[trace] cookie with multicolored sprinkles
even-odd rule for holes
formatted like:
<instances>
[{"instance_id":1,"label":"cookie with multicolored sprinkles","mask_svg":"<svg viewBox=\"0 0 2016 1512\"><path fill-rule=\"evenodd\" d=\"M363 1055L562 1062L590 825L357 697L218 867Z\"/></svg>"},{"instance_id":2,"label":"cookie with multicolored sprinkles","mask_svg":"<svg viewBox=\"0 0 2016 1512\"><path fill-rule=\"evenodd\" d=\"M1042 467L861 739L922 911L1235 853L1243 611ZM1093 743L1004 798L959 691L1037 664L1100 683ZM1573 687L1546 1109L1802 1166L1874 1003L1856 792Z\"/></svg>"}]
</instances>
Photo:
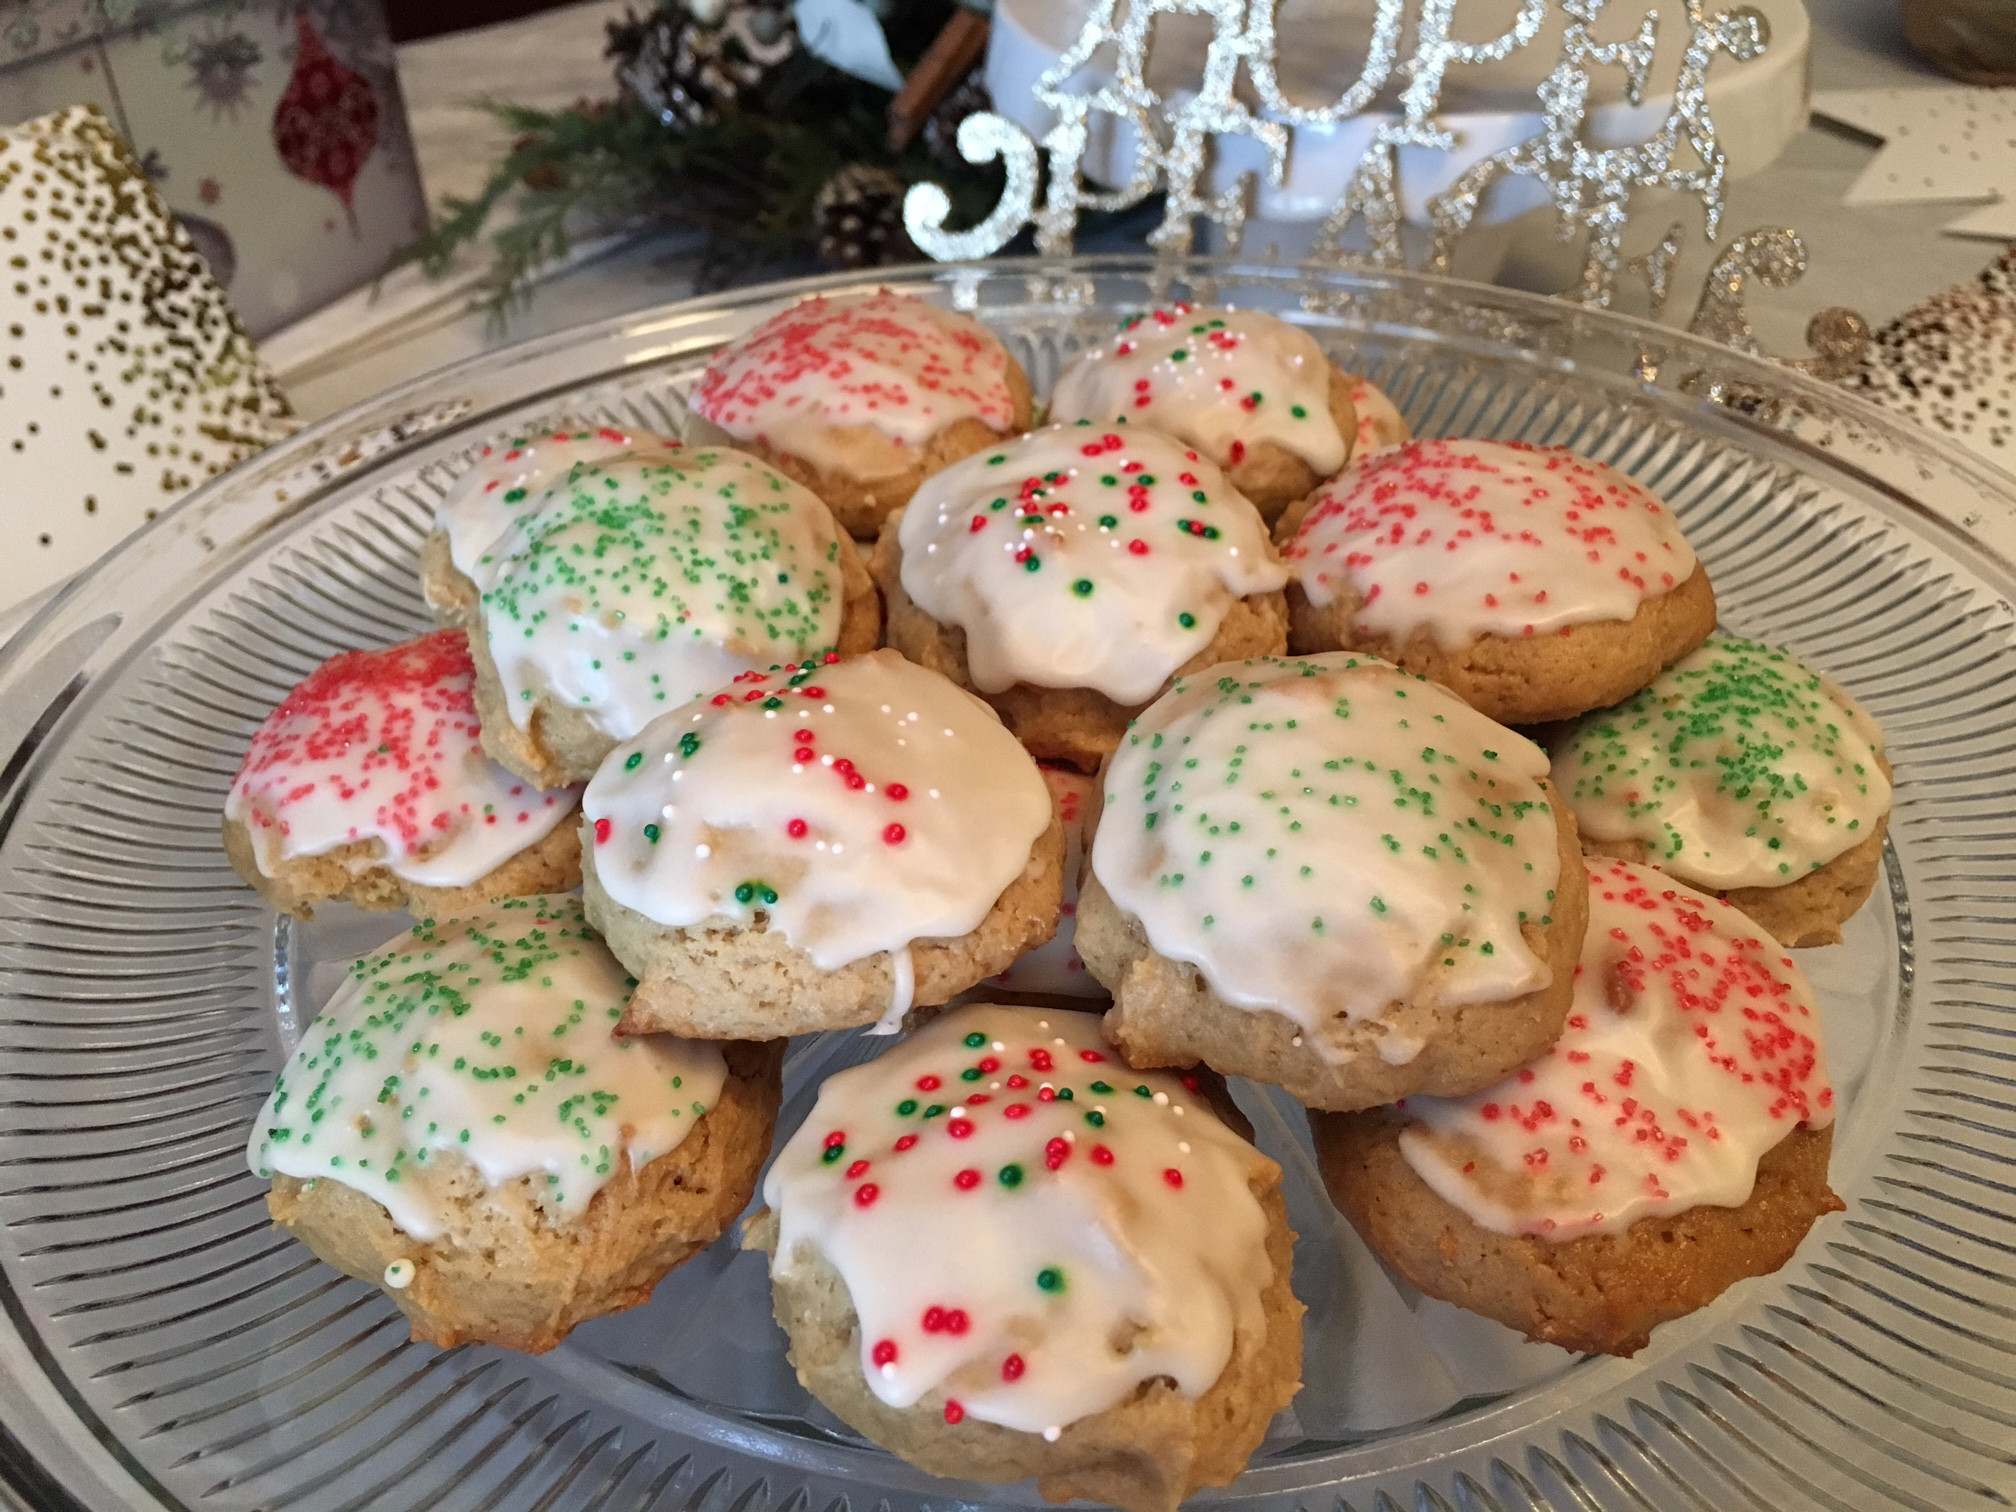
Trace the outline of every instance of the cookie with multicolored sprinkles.
<instances>
[{"instance_id":1,"label":"cookie with multicolored sprinkles","mask_svg":"<svg viewBox=\"0 0 2016 1512\"><path fill-rule=\"evenodd\" d=\"M1278 1167L1250 1145L1246 1125L1215 1076L1131 1072L1103 1045L1091 1014L981 1003L955 1010L872 1061L828 1078L808 1119L778 1154L744 1243L770 1252L773 1302L801 1382L840 1418L929 1473L994 1483L1033 1477L1047 1500L1086 1498L1136 1512L1171 1512L1191 1491L1232 1481L1299 1386L1302 1308L1290 1290L1291 1244Z\"/></svg>"},{"instance_id":2,"label":"cookie with multicolored sprinkles","mask_svg":"<svg viewBox=\"0 0 2016 1512\"><path fill-rule=\"evenodd\" d=\"M1082 353L1060 374L1050 403L1052 421L1145 427L1171 436L1211 460L1269 522L1345 464L1357 433L1351 377L1331 363L1308 331L1264 312L1178 304L1127 318L1109 340Z\"/></svg>"},{"instance_id":3,"label":"cookie with multicolored sprinkles","mask_svg":"<svg viewBox=\"0 0 2016 1512\"><path fill-rule=\"evenodd\" d=\"M1792 959L1736 908L1630 862L1590 861L1590 924L1566 1029L1556 1045L1504 1082L1456 1100L1412 1096L1388 1111L1311 1116L1318 1158L1329 1192L1376 1253L1422 1291L1506 1323L1533 1338L1578 1351L1633 1355L1658 1325L1704 1307L1736 1281L1783 1266L1818 1217L1842 1208L1826 1179L1835 1111L1815 997Z\"/></svg>"},{"instance_id":4,"label":"cookie with multicolored sprinkles","mask_svg":"<svg viewBox=\"0 0 2016 1512\"><path fill-rule=\"evenodd\" d=\"M1428 438L1365 454L1284 516L1276 532L1295 578L1288 591L1291 648L1303 652L1345 649L1369 652L1442 683L1495 720L1524 725L1569 718L1627 697L1701 642L1715 625L1715 599L1707 575L1665 504L1621 472L1562 448L1485 440Z\"/></svg>"},{"instance_id":5,"label":"cookie with multicolored sprinkles","mask_svg":"<svg viewBox=\"0 0 2016 1512\"><path fill-rule=\"evenodd\" d=\"M392 647L341 653L318 667L269 714L255 733L225 801L222 836L225 852L240 875L279 911L307 919L318 904L336 899L365 908L452 912L498 898L569 889L580 881L575 789L540 791L490 760L481 747L474 698L475 673L463 631L443 630Z\"/></svg>"},{"instance_id":6,"label":"cookie with multicolored sprinkles","mask_svg":"<svg viewBox=\"0 0 2016 1512\"><path fill-rule=\"evenodd\" d=\"M859 539L873 539L890 511L900 508L928 475L1030 426L1033 405L1027 376L997 338L972 316L884 289L871 295L811 296L768 320L715 355L688 399L701 432L720 434L763 458L825 500L844 529Z\"/></svg>"},{"instance_id":7,"label":"cookie with multicolored sprinkles","mask_svg":"<svg viewBox=\"0 0 2016 1512\"><path fill-rule=\"evenodd\" d=\"M722 1039L762 1039L873 1023L892 1033L914 1009L933 1007L981 981L1055 933L1062 894L1063 833L1038 766L981 700L886 649L832 665L751 674L651 726L612 753L583 795L584 884L589 917L640 982L623 1027Z\"/></svg>"},{"instance_id":8,"label":"cookie with multicolored sprinkles","mask_svg":"<svg viewBox=\"0 0 2016 1512\"><path fill-rule=\"evenodd\" d=\"M1335 654L1222 665L1178 682L1137 720L1104 771L1104 797L1077 919L1077 950L1114 997L1105 1032L1135 1066L1196 1064L1281 1085L1308 1106L1346 1112L1422 1091L1458 1096L1495 1081L1554 1041L1566 1014L1587 910L1574 821L1548 787L1546 754L1433 684L1369 657Z\"/></svg>"},{"instance_id":9,"label":"cookie with multicolored sprinkles","mask_svg":"<svg viewBox=\"0 0 2016 1512\"><path fill-rule=\"evenodd\" d=\"M1890 773L1878 724L1849 694L1781 649L1732 636L1715 636L1630 699L1579 721L1557 741L1552 772L1591 853L1641 861L1732 902L1788 946L1838 943L1841 925L1865 903L1879 874L1891 797Z\"/></svg>"},{"instance_id":10,"label":"cookie with multicolored sprinkles","mask_svg":"<svg viewBox=\"0 0 2016 1512\"><path fill-rule=\"evenodd\" d=\"M887 644L987 699L1034 756L1093 770L1120 739L1129 721L1180 672L1286 649L1286 606L1279 590L1288 579L1253 508L1199 452L1154 431L1080 423L1039 428L927 478L907 506L886 524L870 564L888 605Z\"/></svg>"},{"instance_id":11,"label":"cookie with multicolored sprinkles","mask_svg":"<svg viewBox=\"0 0 2016 1512\"><path fill-rule=\"evenodd\" d=\"M880 637L880 600L854 546L818 498L754 457L728 449L694 448L648 434L604 430L534 436L479 461L443 502L421 560L425 597L443 621L469 625L484 745L504 767L546 785L586 781L613 745L638 733L651 719L745 671L871 649Z\"/></svg>"},{"instance_id":12,"label":"cookie with multicolored sprinkles","mask_svg":"<svg viewBox=\"0 0 2016 1512\"><path fill-rule=\"evenodd\" d=\"M444 1347L477 1340L535 1352L552 1348L583 1320L642 1304L661 1277L714 1241L745 1207L768 1151L781 1091L782 1044L720 1046L659 1036L615 1036L632 983L587 925L578 898L546 896L505 901L452 920L429 920L359 962L304 1034L254 1124L247 1150L252 1170L271 1181L271 1217L335 1268L382 1287L408 1317L414 1338Z\"/></svg>"}]
</instances>

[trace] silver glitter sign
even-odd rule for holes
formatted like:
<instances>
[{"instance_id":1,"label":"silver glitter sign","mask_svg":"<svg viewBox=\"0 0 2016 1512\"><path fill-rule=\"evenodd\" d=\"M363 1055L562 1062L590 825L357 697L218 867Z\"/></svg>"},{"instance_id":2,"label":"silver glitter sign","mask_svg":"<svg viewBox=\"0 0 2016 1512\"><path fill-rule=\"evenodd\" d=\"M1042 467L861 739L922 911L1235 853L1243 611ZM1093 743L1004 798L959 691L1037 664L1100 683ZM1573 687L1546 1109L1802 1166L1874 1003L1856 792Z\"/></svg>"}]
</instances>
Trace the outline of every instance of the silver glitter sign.
<instances>
[{"instance_id":1,"label":"silver glitter sign","mask_svg":"<svg viewBox=\"0 0 2016 1512\"><path fill-rule=\"evenodd\" d=\"M1509 26L1488 42L1455 41L1458 0L1377 0L1364 65L1338 99L1314 105L1288 97L1277 74L1276 0L1095 0L1079 36L1039 78L1032 94L1055 120L1039 145L1049 158L1048 184L1042 186L1037 141L997 113L978 113L961 124L957 144L968 161L1004 160L1008 185L992 213L969 230L948 230L949 199L936 184L917 184L904 201L905 227L919 248L938 260L974 259L995 252L1031 223L1043 254L1070 252L1081 210L1124 210L1161 188L1166 212L1148 241L1172 257L1190 251L1199 218L1215 223L1228 250L1240 245L1253 186L1251 173L1215 194L1205 187L1214 142L1245 136L1261 145L1270 182L1283 182L1294 127L1326 128L1367 113L1389 85L1399 87L1399 110L1382 121L1314 240L1311 261L1403 267L1400 148L1451 151L1458 136L1440 117L1448 70L1499 61L1534 43L1552 8L1564 22L1556 64L1536 91L1543 124L1532 136L1477 162L1429 202L1432 238L1424 267L1446 272L1457 240L1475 223L1484 193L1502 179L1523 177L1543 185L1566 236L1586 239L1581 277L1570 298L1607 308L1623 272L1643 277L1663 304L1682 231L1677 224L1651 253L1627 259L1621 251L1635 193L1639 188L1678 191L1700 201L1708 240L1719 236L1726 165L1705 88L1715 58L1756 59L1771 40L1764 15L1747 5L1710 11L1705 0L1675 0L1686 39L1661 125L1640 143L1598 149L1585 142L1595 70L1622 70L1631 104L1648 97L1661 16L1650 11L1633 36L1601 42L1593 33L1610 0L1521 0ZM1195 89L1172 104L1147 83L1148 56L1159 16L1208 16L1213 32ZM1755 348L1743 313L1740 271L1759 258L1776 268L1764 243L1747 238L1718 261L1703 308L1724 339ZM1103 114L1133 132L1134 157L1129 180L1108 190L1089 186L1081 172L1094 118ZM1830 348L1851 337L1837 330L1818 362L1824 371L1844 360ZM1353 226L1363 226L1363 249L1345 246ZM1096 54L1112 58L1110 77L1093 67ZM1079 76L1090 69L1098 83L1087 90ZM1403 58L1399 44L1410 33L1414 50Z\"/></svg>"}]
</instances>

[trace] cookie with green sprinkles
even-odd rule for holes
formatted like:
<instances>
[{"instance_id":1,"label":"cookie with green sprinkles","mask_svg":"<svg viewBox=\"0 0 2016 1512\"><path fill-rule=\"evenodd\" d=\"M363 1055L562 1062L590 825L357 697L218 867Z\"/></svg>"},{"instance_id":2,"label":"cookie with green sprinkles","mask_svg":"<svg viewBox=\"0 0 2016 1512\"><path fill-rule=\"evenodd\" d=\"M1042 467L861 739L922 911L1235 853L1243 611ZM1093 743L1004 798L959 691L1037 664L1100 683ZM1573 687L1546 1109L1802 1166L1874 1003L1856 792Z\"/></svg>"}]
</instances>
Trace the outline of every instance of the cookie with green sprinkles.
<instances>
[{"instance_id":1,"label":"cookie with green sprinkles","mask_svg":"<svg viewBox=\"0 0 2016 1512\"><path fill-rule=\"evenodd\" d=\"M1357 380L1331 362L1308 330L1261 311L1178 303L1126 318L1110 338L1080 354L1060 375L1051 400L1051 420L1156 430L1194 448L1219 467L1269 522L1345 464L1360 430L1352 395Z\"/></svg>"},{"instance_id":2,"label":"cookie with green sprinkles","mask_svg":"<svg viewBox=\"0 0 2016 1512\"><path fill-rule=\"evenodd\" d=\"M532 437L480 459L444 500L421 556L423 589L438 618L469 627L484 748L507 769L548 787L586 780L616 742L634 736L647 722L739 674L831 653L849 655L873 648L880 636L880 600L855 547L817 497L755 457L725 448L688 447L661 437L607 430Z\"/></svg>"},{"instance_id":3,"label":"cookie with green sprinkles","mask_svg":"<svg viewBox=\"0 0 2016 1512\"><path fill-rule=\"evenodd\" d=\"M1880 870L1892 788L1879 725L1850 695L1782 649L1740 637L1714 636L1630 699L1577 721L1556 743L1552 772L1591 853L1643 862L1735 904L1787 946L1838 943L1841 925L1867 901Z\"/></svg>"},{"instance_id":4,"label":"cookie with green sprinkles","mask_svg":"<svg viewBox=\"0 0 2016 1512\"><path fill-rule=\"evenodd\" d=\"M1455 1097L1492 1083L1550 1045L1562 1029L1586 921L1587 891L1573 819L1548 786L1546 754L1437 686L1370 657L1334 653L1226 664L1181 680L1138 719L1104 771L1104 796L1077 918L1077 947L1090 972L1115 995L1105 1032L1135 1066L1195 1064L1278 1084L1309 1106L1347 1112L1418 1092Z\"/></svg>"},{"instance_id":5,"label":"cookie with green sprinkles","mask_svg":"<svg viewBox=\"0 0 2016 1512\"><path fill-rule=\"evenodd\" d=\"M1091 770L1117 745L1128 722L1180 672L1248 656L1278 654L1286 648L1287 610L1281 591L1288 578L1251 503L1197 450L1149 429L1083 424L1044 426L929 477L883 531L870 563L888 605L887 644L987 699L1033 755Z\"/></svg>"},{"instance_id":6,"label":"cookie with green sprinkles","mask_svg":"<svg viewBox=\"0 0 2016 1512\"><path fill-rule=\"evenodd\" d=\"M428 920L358 962L302 1037L255 1122L247 1152L254 1173L271 1180L270 1215L334 1268L384 1288L409 1319L414 1338L444 1347L475 1341L544 1352L586 1319L641 1304L665 1273L711 1244L745 1207L768 1149L781 1091L782 1043L719 1046L664 1036L615 1036L633 984L587 924L577 897L553 895L508 900L451 920Z\"/></svg>"},{"instance_id":7,"label":"cookie with green sprinkles","mask_svg":"<svg viewBox=\"0 0 2016 1512\"><path fill-rule=\"evenodd\" d=\"M819 1086L816 1105L773 1162L764 1184L765 1211L745 1228L745 1245L769 1252L773 1305L801 1383L846 1423L923 1470L972 1482L1032 1479L1051 1502L1080 1497L1133 1512L1171 1512L1191 1492L1233 1480L1299 1386L1302 1308L1290 1287L1292 1242L1276 1164L1251 1145L1251 1130L1214 1074L1130 1071L1103 1040L1093 1013L970 1002Z\"/></svg>"}]
</instances>

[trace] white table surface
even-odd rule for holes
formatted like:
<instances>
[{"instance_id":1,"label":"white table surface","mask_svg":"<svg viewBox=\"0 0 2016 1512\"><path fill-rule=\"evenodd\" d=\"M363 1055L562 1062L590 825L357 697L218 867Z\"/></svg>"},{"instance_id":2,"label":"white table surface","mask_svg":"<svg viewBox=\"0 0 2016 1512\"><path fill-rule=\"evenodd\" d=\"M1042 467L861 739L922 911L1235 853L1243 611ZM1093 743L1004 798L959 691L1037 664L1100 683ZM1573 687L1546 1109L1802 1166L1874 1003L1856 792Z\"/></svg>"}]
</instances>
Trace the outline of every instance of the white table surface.
<instances>
[{"instance_id":1,"label":"white table surface","mask_svg":"<svg viewBox=\"0 0 2016 1512\"><path fill-rule=\"evenodd\" d=\"M597 248L542 283L532 303L502 330L467 308L466 285L429 286L411 269L362 294L268 342L269 357L304 416L318 419L402 379L509 342L681 297L691 291L690 242L660 233L620 239ZM1788 290L1756 294L1752 308L1759 333L1774 350L1799 351L1806 320L1823 305L1848 304L1879 324L1927 295L1972 276L2001 250L1997 244L1942 235L1936 206L1846 207L1841 197L1876 151L1871 142L1823 125L1814 125L1769 170L1728 187L1725 237L1763 226L1793 226L1805 235L1813 264L1803 283ZM474 104L486 95L551 106L608 93L603 23L624 10L619 0L593 0L525 20L406 45L400 51L401 77L430 197L472 192L509 141ZM1945 83L1905 49L1895 0L1808 0L1814 32L1811 66L1814 90ZM1667 320L1685 322L1713 254L1695 235L1680 259ZM1513 261L1501 278L1516 287L1559 287L1558 269Z\"/></svg>"}]
</instances>

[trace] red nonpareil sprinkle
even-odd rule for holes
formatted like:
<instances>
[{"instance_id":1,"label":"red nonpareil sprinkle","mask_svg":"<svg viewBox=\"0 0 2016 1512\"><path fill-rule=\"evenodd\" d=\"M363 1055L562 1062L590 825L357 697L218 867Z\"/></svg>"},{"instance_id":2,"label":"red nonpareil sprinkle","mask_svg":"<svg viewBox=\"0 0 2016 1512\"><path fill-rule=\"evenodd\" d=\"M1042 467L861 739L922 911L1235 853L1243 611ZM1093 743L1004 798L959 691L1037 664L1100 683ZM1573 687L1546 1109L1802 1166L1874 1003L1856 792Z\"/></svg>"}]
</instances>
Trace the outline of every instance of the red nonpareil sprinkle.
<instances>
[{"instance_id":1,"label":"red nonpareil sprinkle","mask_svg":"<svg viewBox=\"0 0 2016 1512\"><path fill-rule=\"evenodd\" d=\"M1013 1120L1019 1120L1028 1116L1031 1110L1027 1104L1018 1103L1006 1106L1002 1111L1005 1118Z\"/></svg>"},{"instance_id":2,"label":"red nonpareil sprinkle","mask_svg":"<svg viewBox=\"0 0 2016 1512\"><path fill-rule=\"evenodd\" d=\"M1047 1168L1054 1171L1062 1167L1071 1154L1071 1145L1061 1137L1054 1137L1045 1145L1045 1163Z\"/></svg>"},{"instance_id":3,"label":"red nonpareil sprinkle","mask_svg":"<svg viewBox=\"0 0 2016 1512\"><path fill-rule=\"evenodd\" d=\"M865 1159L858 1159L849 1165L845 1174L850 1179L857 1179L866 1173L870 1167L870 1162Z\"/></svg>"},{"instance_id":4,"label":"red nonpareil sprinkle","mask_svg":"<svg viewBox=\"0 0 2016 1512\"><path fill-rule=\"evenodd\" d=\"M944 1417L947 1424L955 1425L963 1421L965 1414L963 1406L956 1399L947 1399L944 1408Z\"/></svg>"},{"instance_id":5,"label":"red nonpareil sprinkle","mask_svg":"<svg viewBox=\"0 0 2016 1512\"><path fill-rule=\"evenodd\" d=\"M844 1131L834 1130L827 1135L824 1140L824 1147L829 1149L844 1146L845 1142Z\"/></svg>"},{"instance_id":6,"label":"red nonpareil sprinkle","mask_svg":"<svg viewBox=\"0 0 2016 1512\"><path fill-rule=\"evenodd\" d=\"M887 797L894 801L905 801L909 795L908 787L901 783L892 783L887 785L884 790Z\"/></svg>"},{"instance_id":7,"label":"red nonpareil sprinkle","mask_svg":"<svg viewBox=\"0 0 2016 1512\"><path fill-rule=\"evenodd\" d=\"M1047 1072L1053 1069L1053 1060L1050 1052L1046 1049L1038 1047L1030 1051L1030 1061L1033 1068L1040 1072Z\"/></svg>"},{"instance_id":8,"label":"red nonpareil sprinkle","mask_svg":"<svg viewBox=\"0 0 2016 1512\"><path fill-rule=\"evenodd\" d=\"M986 515L976 514L970 518L969 533L977 533L986 528L987 522Z\"/></svg>"},{"instance_id":9,"label":"red nonpareil sprinkle","mask_svg":"<svg viewBox=\"0 0 2016 1512\"><path fill-rule=\"evenodd\" d=\"M612 823L609 818L603 817L594 821L594 830L595 840L598 845L607 843L612 833Z\"/></svg>"},{"instance_id":10,"label":"red nonpareil sprinkle","mask_svg":"<svg viewBox=\"0 0 2016 1512\"><path fill-rule=\"evenodd\" d=\"M1057 1092L1051 1087L1046 1085L1038 1089L1037 1097L1039 1101L1048 1103L1055 1100Z\"/></svg>"},{"instance_id":11,"label":"red nonpareil sprinkle","mask_svg":"<svg viewBox=\"0 0 2016 1512\"><path fill-rule=\"evenodd\" d=\"M898 1358L898 1347L893 1340L885 1338L876 1342L871 1349L871 1359L874 1366L881 1367L894 1364Z\"/></svg>"},{"instance_id":12,"label":"red nonpareil sprinkle","mask_svg":"<svg viewBox=\"0 0 2016 1512\"><path fill-rule=\"evenodd\" d=\"M803 818L794 818L787 823L786 828L787 834L790 838L797 839L805 838L809 831L809 826Z\"/></svg>"},{"instance_id":13,"label":"red nonpareil sprinkle","mask_svg":"<svg viewBox=\"0 0 2016 1512\"><path fill-rule=\"evenodd\" d=\"M976 1131L971 1118L958 1118L949 1120L946 1131L949 1136L955 1139L963 1139L971 1136Z\"/></svg>"},{"instance_id":14,"label":"red nonpareil sprinkle","mask_svg":"<svg viewBox=\"0 0 2016 1512\"><path fill-rule=\"evenodd\" d=\"M1100 1051L1089 1049L1084 1049L1079 1052L1080 1059L1087 1063L1102 1063L1107 1059L1106 1055Z\"/></svg>"},{"instance_id":15,"label":"red nonpareil sprinkle","mask_svg":"<svg viewBox=\"0 0 2016 1512\"><path fill-rule=\"evenodd\" d=\"M980 1184L982 1178L981 1174L977 1169L967 1168L957 1172L953 1179L955 1187L962 1191L971 1191Z\"/></svg>"},{"instance_id":16,"label":"red nonpareil sprinkle","mask_svg":"<svg viewBox=\"0 0 2016 1512\"><path fill-rule=\"evenodd\" d=\"M1129 542L1128 549L1130 553L1136 556L1144 556L1148 554L1150 549L1146 542L1138 538Z\"/></svg>"},{"instance_id":17,"label":"red nonpareil sprinkle","mask_svg":"<svg viewBox=\"0 0 2016 1512\"><path fill-rule=\"evenodd\" d=\"M899 845L904 842L907 833L904 826L899 823L891 823L885 827L882 833L882 838L885 843L892 846Z\"/></svg>"},{"instance_id":18,"label":"red nonpareil sprinkle","mask_svg":"<svg viewBox=\"0 0 2016 1512\"><path fill-rule=\"evenodd\" d=\"M1185 1073L1179 1079L1181 1085L1187 1090L1194 1094L1198 1093L1201 1088L1201 1081L1195 1074Z\"/></svg>"},{"instance_id":19,"label":"red nonpareil sprinkle","mask_svg":"<svg viewBox=\"0 0 2016 1512\"><path fill-rule=\"evenodd\" d=\"M1181 1171L1175 1168L1166 1168L1162 1173L1165 1183L1173 1189L1181 1189L1184 1183L1184 1179Z\"/></svg>"},{"instance_id":20,"label":"red nonpareil sprinkle","mask_svg":"<svg viewBox=\"0 0 2016 1512\"><path fill-rule=\"evenodd\" d=\"M1001 1375L1004 1382L1013 1383L1023 1375L1026 1368L1023 1358L1018 1354L1010 1354L1004 1359L1001 1369Z\"/></svg>"},{"instance_id":21,"label":"red nonpareil sprinkle","mask_svg":"<svg viewBox=\"0 0 2016 1512\"><path fill-rule=\"evenodd\" d=\"M879 1188L875 1183L869 1182L861 1185L854 1191L854 1200L857 1205L864 1208L871 1206L880 1195Z\"/></svg>"},{"instance_id":22,"label":"red nonpareil sprinkle","mask_svg":"<svg viewBox=\"0 0 2016 1512\"><path fill-rule=\"evenodd\" d=\"M902 1153L913 1147L918 1141L918 1136L913 1134L906 1134L895 1141L893 1148L896 1153Z\"/></svg>"},{"instance_id":23,"label":"red nonpareil sprinkle","mask_svg":"<svg viewBox=\"0 0 2016 1512\"><path fill-rule=\"evenodd\" d=\"M915 1085L918 1090L928 1092L937 1090L942 1084L939 1076L928 1074L917 1079Z\"/></svg>"},{"instance_id":24,"label":"red nonpareil sprinkle","mask_svg":"<svg viewBox=\"0 0 2016 1512\"><path fill-rule=\"evenodd\" d=\"M1094 1164L1101 1166L1110 1166L1114 1163L1115 1157L1113 1151L1108 1147L1102 1144L1095 1144L1090 1151L1090 1158Z\"/></svg>"},{"instance_id":25,"label":"red nonpareil sprinkle","mask_svg":"<svg viewBox=\"0 0 2016 1512\"><path fill-rule=\"evenodd\" d=\"M1009 1075L1005 1085L1012 1090L1018 1090L1024 1088L1028 1085L1028 1079L1018 1073Z\"/></svg>"}]
</instances>

